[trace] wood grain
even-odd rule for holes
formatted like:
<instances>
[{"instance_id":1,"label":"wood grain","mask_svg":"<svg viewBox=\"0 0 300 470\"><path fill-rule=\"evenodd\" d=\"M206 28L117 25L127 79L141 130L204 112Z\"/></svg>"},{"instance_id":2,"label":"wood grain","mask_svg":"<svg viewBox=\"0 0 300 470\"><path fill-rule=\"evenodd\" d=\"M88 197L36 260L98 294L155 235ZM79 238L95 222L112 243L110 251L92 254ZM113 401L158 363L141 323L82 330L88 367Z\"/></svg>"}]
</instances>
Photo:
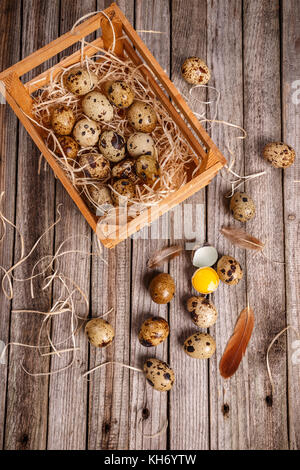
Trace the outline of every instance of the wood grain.
<instances>
[{"instance_id":1,"label":"wood grain","mask_svg":"<svg viewBox=\"0 0 300 470\"><path fill-rule=\"evenodd\" d=\"M284 261L283 210L282 189L282 171L273 168L261 158L262 150L267 141L280 141L281 135L280 66L279 2L267 0L262 2L246 0L244 4L244 107L245 113L244 124L249 136L245 143L245 173L249 174L266 169L267 173L263 180L245 184L256 205L256 217L247 224L247 230L268 242L265 251L266 257L279 261ZM286 449L288 444L287 420L286 341L282 336L273 351L271 365L274 375L276 393L272 398L270 384L268 379L265 359L267 348L272 339L286 325L285 306L284 266L262 259L254 258L247 254L247 273L246 282L247 296L256 316L256 324L248 350L248 364L250 403L249 412L250 434L250 449Z\"/></svg>"},{"instance_id":2,"label":"wood grain","mask_svg":"<svg viewBox=\"0 0 300 470\"><path fill-rule=\"evenodd\" d=\"M92 260L91 293L91 315L98 316L114 306L114 312L105 318L112 323L115 329L115 339L112 345L103 351L90 347L90 368L105 361L118 361L125 364L129 364L130 350L130 293L131 271L131 239L121 243L113 250L103 249L103 255L108 265L96 258ZM119 366L110 366L95 372L92 376L89 386L88 421L88 431L87 444L89 449L128 449L129 441L129 371ZM118 3L130 20L134 20L133 1L122 1ZM97 1L97 10L105 8L111 2ZM94 236L94 249L96 249L96 240Z\"/></svg>"},{"instance_id":3,"label":"wood grain","mask_svg":"<svg viewBox=\"0 0 300 470\"><path fill-rule=\"evenodd\" d=\"M83 327L76 336L76 346L80 348L76 356L74 366L59 374L55 374L50 377L49 392L49 412L47 444L47 449L85 449L86 445L87 411L87 382L81 378L88 362L88 344ZM63 220L55 230L55 249L57 250L60 244L69 237L73 237L65 246L65 250L77 250L87 253L91 252L91 230L60 182L56 181L56 204L62 203ZM65 276L75 281L89 298L90 290L90 255L72 253L59 260L60 270ZM71 29L76 20L88 12L96 10L96 4L94 0L85 1L83 5L79 3L63 0L60 6L60 35ZM69 336L71 329L69 313L59 318L54 320L52 329L53 339L58 342ZM53 357L51 361L51 373L69 364L72 358L72 353L67 353L63 358ZM85 304L81 302L76 302L76 312L81 316L86 316ZM61 284L56 284L53 301L57 300L61 293ZM70 341L60 347L72 347ZM75 47L67 52L72 53Z\"/></svg>"},{"instance_id":4,"label":"wood grain","mask_svg":"<svg viewBox=\"0 0 300 470\"><path fill-rule=\"evenodd\" d=\"M285 250L286 274L286 303L287 323L292 325L300 332L299 308L300 296L299 256L300 248L299 219L300 215L300 183L294 182L300 180L300 164L299 160L300 150L300 102L299 98L300 78L300 7L299 1L294 0L282 3L282 34L281 38L282 44L282 101L283 105L282 114L282 133L283 141L294 147L297 156L295 164L290 168L284 171L283 181L284 195ZM294 333L290 332L288 336L288 354L287 358L288 370L289 440L290 449L300 449L300 405L299 392L300 388L299 359L299 352L296 358L297 350L293 344L296 338ZM283 384L278 385L282 388ZM294 93L298 90L297 95ZM297 252L298 256L294 257Z\"/></svg>"},{"instance_id":5,"label":"wood grain","mask_svg":"<svg viewBox=\"0 0 300 470\"><path fill-rule=\"evenodd\" d=\"M217 291L213 294L212 298L217 308L219 315L216 325L211 330L211 334L216 338L217 350L215 355L210 361L210 411L211 421L210 425L212 449L229 449L248 448L250 444L248 414L249 405L248 378L248 366L247 355L243 360L236 374L228 381L224 381L219 372L219 362L225 349L228 340L232 333L239 314L246 305L246 287L245 279L239 285L230 287L221 283ZM218 119L228 121L243 127L243 95L242 2L234 0L225 2L210 2L207 13L207 47L208 65L212 71L212 79L210 83L220 91L221 97L218 113ZM224 197L230 191L231 187L223 178L217 177L208 187L208 198L207 219L208 241L217 247L220 256L225 255L235 256L245 271L245 250L236 249L219 234L220 227L234 222L229 211L229 200ZM243 142L236 139L241 133L224 125L212 124L211 136L224 152L231 158L228 147L236 159L234 170L239 174L244 174L244 161ZM222 175L230 180L235 179L224 170ZM214 99L215 94L212 90L209 94L210 100Z\"/></svg>"},{"instance_id":6,"label":"wood grain","mask_svg":"<svg viewBox=\"0 0 300 470\"><path fill-rule=\"evenodd\" d=\"M48 402L48 377L32 378L21 370L21 363L31 372L47 372L49 368L49 362L47 358L40 358L35 352L18 347L12 347L10 351L7 399L7 412L5 434L5 449L45 449L46 441ZM19 151L17 189L17 224L24 235L26 252L30 250L35 241L54 220L54 179L52 173L43 171L38 176L39 153L31 139L25 132L24 128L20 126L18 152ZM58 31L58 1L42 4L38 1L24 1L24 7L22 37L22 56L26 56L51 38L57 37ZM40 292L41 285L39 281L35 284L37 296L32 300L28 283L14 283L14 289L15 293L12 304L14 309L29 308L44 310L48 309L51 303L51 291ZM41 320L32 314L17 315L12 313L10 332L11 340L31 344L36 344ZM29 262L24 264L15 274L19 277L27 277L31 275L31 266L44 254L52 253L53 235L53 230L44 237ZM20 254L18 240L15 250L15 260Z\"/></svg>"},{"instance_id":7,"label":"wood grain","mask_svg":"<svg viewBox=\"0 0 300 470\"><path fill-rule=\"evenodd\" d=\"M131 354L130 358L131 364L142 368L144 361L147 357L155 357L168 362L168 345L167 341L155 348L146 348L140 344L137 337L142 322L151 316L160 316L168 320L168 307L164 305L159 306L151 300L148 289L148 285L155 272L147 270L146 265L148 259L153 252L168 245L168 214L165 214L148 227L143 229L133 237L132 254L131 310ZM130 449L165 449L167 444L167 432L153 439L146 438L141 434L155 434L162 428L167 418L167 394L153 390L146 382L143 374L131 372L130 381L130 394L131 398L130 411ZM140 33L147 46L168 74L170 73L170 19L169 2L161 1L144 0L136 2L135 17L135 29L140 30L154 30L164 32L162 42L159 34ZM149 417L141 420L143 408L149 412ZM143 416L147 416L147 412L145 411ZM167 265L162 268L167 269Z\"/></svg>"},{"instance_id":8,"label":"wood grain","mask_svg":"<svg viewBox=\"0 0 300 470\"><path fill-rule=\"evenodd\" d=\"M170 364L176 375L176 382L169 399L169 416L170 420L169 445L171 449L209 449L209 410L208 387L208 370L206 362L192 359L185 354L182 347L184 340L194 331L193 324L186 309L186 301L189 296L193 295L190 280L194 270L190 260L191 251L187 251L184 256L176 259L170 264L170 273L176 282L176 296L170 304ZM186 97L190 88L183 80L180 73L182 63L187 57L197 55L206 60L206 1L190 1L188 6L183 2L176 0L172 2L172 81ZM171 224L172 242L185 244L191 236L188 232L188 227L193 228L200 242L204 242L206 229L205 222L205 190L202 190L176 208L171 218ZM191 101L192 107L196 108L196 102ZM187 210L191 208L193 204L192 214Z\"/></svg>"},{"instance_id":9,"label":"wood grain","mask_svg":"<svg viewBox=\"0 0 300 470\"><path fill-rule=\"evenodd\" d=\"M9 220L15 221L15 189L17 154L17 144L18 124L17 119L8 105L1 101L0 108L0 159L1 163L0 168L0 192L5 191L5 196L1 210ZM19 2L6 0L0 4L0 23L1 27L0 42L1 50L6 50L6 54L2 54L0 60L0 69L3 70L20 59L20 34L21 14ZM7 368L4 365L0 366L0 450L3 446L5 415L6 391ZM1 293L0 298L0 340L7 344L9 340L10 310L10 303ZM7 234L2 244L0 254L0 265L6 268L10 267L13 263L14 235L13 229L8 229Z\"/></svg>"}]
</instances>

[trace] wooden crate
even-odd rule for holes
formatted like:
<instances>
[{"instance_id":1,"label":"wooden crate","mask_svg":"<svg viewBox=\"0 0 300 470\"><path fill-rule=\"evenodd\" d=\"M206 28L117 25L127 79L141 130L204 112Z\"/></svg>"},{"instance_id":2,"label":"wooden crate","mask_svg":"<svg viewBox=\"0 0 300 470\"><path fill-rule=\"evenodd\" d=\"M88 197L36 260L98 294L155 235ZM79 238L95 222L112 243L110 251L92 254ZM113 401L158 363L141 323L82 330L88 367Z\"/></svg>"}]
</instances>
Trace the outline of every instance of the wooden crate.
<instances>
[{"instance_id":1,"label":"wooden crate","mask_svg":"<svg viewBox=\"0 0 300 470\"><path fill-rule=\"evenodd\" d=\"M104 12L110 18L111 22L101 13L96 14L78 26L1 73L0 78L0 91L12 108L73 200L105 247L111 248L192 195L200 189L208 184L227 161L201 125L179 92L145 45L117 5L113 3ZM115 51L121 58L125 53L137 66L145 62L152 72L145 66L140 69L145 79L147 79L153 91L167 110L172 118L180 128L182 133L201 162L200 168L195 177L191 178L182 188L168 196L154 207L145 210L139 215L124 224L117 224L112 227L99 224L99 218L90 209L67 177L64 171L45 145L43 137L38 127L30 119L33 101L31 94L49 82L51 73L53 77L61 71L63 67L71 66L80 60L81 50L76 52L41 74L24 84L20 81L20 77L95 31L100 27L103 35L85 47L84 54L91 57L96 53L95 46L107 49L112 45L113 37L112 24L117 38Z\"/></svg>"}]
</instances>

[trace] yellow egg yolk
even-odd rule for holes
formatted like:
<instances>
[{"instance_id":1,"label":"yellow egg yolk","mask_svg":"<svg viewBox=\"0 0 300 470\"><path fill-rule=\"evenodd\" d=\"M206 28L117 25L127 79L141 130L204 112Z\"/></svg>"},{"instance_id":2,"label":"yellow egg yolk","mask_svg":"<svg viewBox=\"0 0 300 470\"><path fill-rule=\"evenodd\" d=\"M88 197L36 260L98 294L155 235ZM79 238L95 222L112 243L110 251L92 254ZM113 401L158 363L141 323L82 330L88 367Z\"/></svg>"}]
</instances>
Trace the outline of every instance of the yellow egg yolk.
<instances>
[{"instance_id":1,"label":"yellow egg yolk","mask_svg":"<svg viewBox=\"0 0 300 470\"><path fill-rule=\"evenodd\" d=\"M192 278L192 284L195 290L196 290L200 293L204 294L208 294L215 291L219 284L219 277L217 273L213 268L209 267L202 267L197 270L194 274Z\"/></svg>"}]
</instances>

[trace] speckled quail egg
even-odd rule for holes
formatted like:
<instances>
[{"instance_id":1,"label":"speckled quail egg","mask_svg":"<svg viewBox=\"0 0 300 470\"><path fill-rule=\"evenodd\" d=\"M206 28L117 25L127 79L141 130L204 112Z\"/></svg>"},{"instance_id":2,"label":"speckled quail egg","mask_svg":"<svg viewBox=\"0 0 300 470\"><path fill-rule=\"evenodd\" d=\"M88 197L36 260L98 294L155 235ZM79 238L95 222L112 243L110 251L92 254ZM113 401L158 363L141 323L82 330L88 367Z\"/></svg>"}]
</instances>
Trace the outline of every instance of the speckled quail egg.
<instances>
[{"instance_id":1,"label":"speckled quail egg","mask_svg":"<svg viewBox=\"0 0 300 470\"><path fill-rule=\"evenodd\" d=\"M110 102L119 108L128 108L133 102L134 98L134 94L130 86L126 82L122 81L111 81L104 84L104 89Z\"/></svg>"},{"instance_id":2,"label":"speckled quail egg","mask_svg":"<svg viewBox=\"0 0 300 470\"><path fill-rule=\"evenodd\" d=\"M155 157L147 155L143 155L139 157L138 157L136 161L136 171L137 175L141 178L142 181L148 184L151 184L158 180L160 176L160 168L158 162L155 158Z\"/></svg>"},{"instance_id":3,"label":"speckled quail egg","mask_svg":"<svg viewBox=\"0 0 300 470\"><path fill-rule=\"evenodd\" d=\"M93 91L84 96L82 103L82 107L84 114L95 121L101 121L108 122L113 119L113 108L106 97L101 93L97 91Z\"/></svg>"},{"instance_id":4,"label":"speckled quail egg","mask_svg":"<svg viewBox=\"0 0 300 470\"><path fill-rule=\"evenodd\" d=\"M225 255L220 258L217 265L217 272L221 281L226 284L231 285L235 285L239 283L243 276L243 272L241 267L237 260L230 256Z\"/></svg>"},{"instance_id":5,"label":"speckled quail egg","mask_svg":"<svg viewBox=\"0 0 300 470\"><path fill-rule=\"evenodd\" d=\"M230 203L230 208L234 218L242 222L246 222L252 219L255 215L255 205L251 197L245 193L241 192L236 192L232 197Z\"/></svg>"},{"instance_id":6,"label":"speckled quail egg","mask_svg":"<svg viewBox=\"0 0 300 470\"><path fill-rule=\"evenodd\" d=\"M211 357L215 353L216 345L215 341L213 337L207 333L203 333L197 332L192 335L185 340L184 345L184 351L190 356L194 358L201 359L207 359Z\"/></svg>"},{"instance_id":7,"label":"speckled quail egg","mask_svg":"<svg viewBox=\"0 0 300 470\"><path fill-rule=\"evenodd\" d=\"M76 120L73 111L69 108L63 105L60 105L53 109L51 113L51 125L55 133L59 135L67 135L71 134L74 125Z\"/></svg>"},{"instance_id":8,"label":"speckled quail egg","mask_svg":"<svg viewBox=\"0 0 300 470\"><path fill-rule=\"evenodd\" d=\"M112 162L118 162L122 160L125 156L125 149L126 145L124 137L117 133L111 130L112 131L104 131L101 135L99 142L99 148L101 152L106 158Z\"/></svg>"},{"instance_id":9,"label":"speckled quail egg","mask_svg":"<svg viewBox=\"0 0 300 470\"><path fill-rule=\"evenodd\" d=\"M112 184L112 187L116 192L112 191L112 198L114 203L118 205L124 205L126 202L128 205L128 200L129 200L135 197L135 185L127 179L119 179ZM116 194L117 191L118 194Z\"/></svg>"},{"instance_id":10,"label":"speckled quail egg","mask_svg":"<svg viewBox=\"0 0 300 470\"><path fill-rule=\"evenodd\" d=\"M191 312L192 320L195 324L201 328L208 328L215 324L218 314L216 308L212 302L203 295L198 297L195 296L190 298L187 303L187 307L189 312Z\"/></svg>"},{"instance_id":11,"label":"speckled quail egg","mask_svg":"<svg viewBox=\"0 0 300 470\"><path fill-rule=\"evenodd\" d=\"M100 135L101 129L98 123L89 119L83 118L76 123L73 130L73 135L75 139L81 147L88 147L96 145L98 141Z\"/></svg>"},{"instance_id":12,"label":"speckled quail egg","mask_svg":"<svg viewBox=\"0 0 300 470\"><path fill-rule=\"evenodd\" d=\"M157 391L169 391L172 387L175 380L175 376L174 372L167 363L155 358L148 358L144 363L144 367L143 367L147 382Z\"/></svg>"},{"instance_id":13,"label":"speckled quail egg","mask_svg":"<svg viewBox=\"0 0 300 470\"><path fill-rule=\"evenodd\" d=\"M131 159L126 159L114 165L112 169L112 177L120 179L127 178L131 181L133 182L137 180L137 177L135 171L135 161Z\"/></svg>"},{"instance_id":14,"label":"speckled quail egg","mask_svg":"<svg viewBox=\"0 0 300 470\"><path fill-rule=\"evenodd\" d=\"M129 108L127 112L127 117L129 122L137 131L142 132L148 133L152 132L155 128L157 123L157 116L153 108L148 104L138 100L135 100Z\"/></svg>"},{"instance_id":15,"label":"speckled quail egg","mask_svg":"<svg viewBox=\"0 0 300 470\"><path fill-rule=\"evenodd\" d=\"M165 304L171 301L175 293L175 283L173 279L169 274L165 273L160 273L154 277L150 283L149 289L150 291L150 295L153 301L158 304Z\"/></svg>"},{"instance_id":16,"label":"speckled quail egg","mask_svg":"<svg viewBox=\"0 0 300 470\"><path fill-rule=\"evenodd\" d=\"M74 160L77 158L79 147L78 143L70 136L59 136L58 139L60 145L67 159ZM62 152L61 152L59 147L57 145L56 151L57 155L61 157L63 156Z\"/></svg>"},{"instance_id":17,"label":"speckled quail egg","mask_svg":"<svg viewBox=\"0 0 300 470\"><path fill-rule=\"evenodd\" d=\"M278 168L282 168L284 169L292 165L295 159L295 153L294 149L290 146L282 142L276 142L272 143L268 143L264 148L263 153L263 157L271 163L274 167Z\"/></svg>"},{"instance_id":18,"label":"speckled quail egg","mask_svg":"<svg viewBox=\"0 0 300 470\"><path fill-rule=\"evenodd\" d=\"M183 78L190 84L199 85L203 85L207 84L211 76L210 71L207 66L205 62L201 59L197 57L190 57L185 60L182 66L181 70Z\"/></svg>"},{"instance_id":19,"label":"speckled quail egg","mask_svg":"<svg viewBox=\"0 0 300 470\"><path fill-rule=\"evenodd\" d=\"M80 96L86 95L88 93L96 86L98 82L98 78L96 74L85 69L80 67L75 67L66 73L64 77L64 83L66 87L69 91L75 95Z\"/></svg>"},{"instance_id":20,"label":"speckled quail egg","mask_svg":"<svg viewBox=\"0 0 300 470\"><path fill-rule=\"evenodd\" d=\"M87 335L89 341L93 346L103 348L109 345L113 340L115 335L113 327L107 321L102 318L95 318L86 323L85 331Z\"/></svg>"},{"instance_id":21,"label":"speckled quail egg","mask_svg":"<svg viewBox=\"0 0 300 470\"><path fill-rule=\"evenodd\" d=\"M88 178L95 178L99 179L104 180L109 178L111 173L110 163L103 155L95 153L84 153L79 157L78 162L84 174Z\"/></svg>"},{"instance_id":22,"label":"speckled quail egg","mask_svg":"<svg viewBox=\"0 0 300 470\"><path fill-rule=\"evenodd\" d=\"M155 156L155 144L150 134L139 132L133 134L128 138L127 145L127 150L130 156L134 157L138 157L142 155L146 155Z\"/></svg>"},{"instance_id":23,"label":"speckled quail egg","mask_svg":"<svg viewBox=\"0 0 300 470\"><path fill-rule=\"evenodd\" d=\"M148 347L156 346L163 342L168 337L169 333L169 327L168 322L164 319L160 317L151 317L144 321L140 329L138 337L140 342L143 346Z\"/></svg>"},{"instance_id":24,"label":"speckled quail egg","mask_svg":"<svg viewBox=\"0 0 300 470\"><path fill-rule=\"evenodd\" d=\"M98 184L94 185L90 185L89 190L89 194L95 205L96 204L98 207L103 206L107 206L112 205L112 201L111 192L109 187L103 184Z\"/></svg>"}]
</instances>

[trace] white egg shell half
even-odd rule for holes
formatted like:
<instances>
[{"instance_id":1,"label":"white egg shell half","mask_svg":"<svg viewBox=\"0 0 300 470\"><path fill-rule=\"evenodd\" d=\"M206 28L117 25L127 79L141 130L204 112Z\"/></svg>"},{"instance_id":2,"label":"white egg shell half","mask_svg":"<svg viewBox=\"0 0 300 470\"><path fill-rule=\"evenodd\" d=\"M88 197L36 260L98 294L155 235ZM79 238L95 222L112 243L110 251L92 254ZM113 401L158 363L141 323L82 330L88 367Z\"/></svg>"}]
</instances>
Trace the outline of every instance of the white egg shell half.
<instances>
[{"instance_id":1,"label":"white egg shell half","mask_svg":"<svg viewBox=\"0 0 300 470\"><path fill-rule=\"evenodd\" d=\"M211 246L202 246L194 249L192 257L192 261L193 265L199 268L204 267L208 267L212 266L217 262L218 258L218 253L215 247Z\"/></svg>"}]
</instances>

